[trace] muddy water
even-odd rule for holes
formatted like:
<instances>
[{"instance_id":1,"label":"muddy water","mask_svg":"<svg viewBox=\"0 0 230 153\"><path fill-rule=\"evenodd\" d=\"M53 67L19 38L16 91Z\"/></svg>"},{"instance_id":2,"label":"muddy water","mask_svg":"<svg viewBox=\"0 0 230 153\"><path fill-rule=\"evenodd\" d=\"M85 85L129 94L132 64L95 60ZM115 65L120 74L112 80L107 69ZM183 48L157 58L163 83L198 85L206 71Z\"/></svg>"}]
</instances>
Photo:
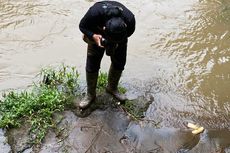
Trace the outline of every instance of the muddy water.
<instances>
[{"instance_id":1,"label":"muddy water","mask_svg":"<svg viewBox=\"0 0 230 153\"><path fill-rule=\"evenodd\" d=\"M229 117L230 109L230 43L230 1L226 0L136 0L130 1L126 0L120 0L126 5L135 13L137 21L136 33L130 38L127 65L122 79L125 85L130 89L128 93L131 99L141 95L149 94L153 96L155 100L146 113L146 118L155 121L162 127L166 127L185 128L185 123L189 121L197 122L202 125L207 129L229 129L230 125ZM84 14L94 1L72 0L55 1L41 0L34 1L28 0L0 0L0 90L3 91L12 88L23 88L30 84L32 80L42 67L49 65L57 65L64 63L76 66L84 79L84 74L86 51L86 46L81 39L81 34L78 28L79 21ZM109 69L109 58L105 57L102 62L101 69L105 71ZM226 142L230 139L223 139ZM229 147L228 143L225 147Z\"/></svg>"}]
</instances>

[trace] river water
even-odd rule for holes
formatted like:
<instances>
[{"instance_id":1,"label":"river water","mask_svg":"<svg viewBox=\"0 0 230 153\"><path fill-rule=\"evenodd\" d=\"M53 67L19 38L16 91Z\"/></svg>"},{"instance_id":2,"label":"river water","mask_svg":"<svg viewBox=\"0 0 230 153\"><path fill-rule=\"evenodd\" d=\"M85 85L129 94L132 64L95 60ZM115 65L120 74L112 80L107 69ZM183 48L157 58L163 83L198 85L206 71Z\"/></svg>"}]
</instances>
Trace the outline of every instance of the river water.
<instances>
[{"instance_id":1,"label":"river water","mask_svg":"<svg viewBox=\"0 0 230 153\"><path fill-rule=\"evenodd\" d=\"M154 102L147 111L146 117L157 122L163 127L184 127L186 122L196 122L208 129L229 129L230 125L230 30L230 0L134 0L130 1L126 0L119 0L134 12L137 23L136 30L129 40L127 64L123 75L122 82L128 87L132 99L139 95L152 95L154 98ZM24 88L30 84L41 68L50 65L59 65L63 63L76 66L81 74L81 78L84 79L86 51L86 45L82 40L82 35L78 28L79 21L88 9L95 1L91 0L60 0L56 1L44 0L0 0L0 92L11 89ZM106 72L110 66L109 58L105 56L102 62L101 69Z\"/></svg>"}]
</instances>

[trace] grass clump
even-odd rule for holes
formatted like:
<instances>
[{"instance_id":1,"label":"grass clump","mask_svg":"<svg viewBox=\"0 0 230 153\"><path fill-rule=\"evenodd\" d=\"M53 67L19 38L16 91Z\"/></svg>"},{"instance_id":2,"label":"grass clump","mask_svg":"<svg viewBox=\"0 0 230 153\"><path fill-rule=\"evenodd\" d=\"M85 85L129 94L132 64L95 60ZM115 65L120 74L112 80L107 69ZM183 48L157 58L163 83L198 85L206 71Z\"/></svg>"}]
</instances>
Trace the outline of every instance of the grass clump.
<instances>
[{"instance_id":1,"label":"grass clump","mask_svg":"<svg viewBox=\"0 0 230 153\"><path fill-rule=\"evenodd\" d=\"M97 82L97 92L100 93L104 92L106 87L108 83L108 73L104 72L101 72L100 70Z\"/></svg>"},{"instance_id":2,"label":"grass clump","mask_svg":"<svg viewBox=\"0 0 230 153\"><path fill-rule=\"evenodd\" d=\"M137 102L128 100L129 101L127 101L123 104L121 106L125 111L126 112L130 115L133 119L138 120L142 119L144 117L144 113L147 109L148 108L144 108L140 106L138 106Z\"/></svg>"},{"instance_id":3,"label":"grass clump","mask_svg":"<svg viewBox=\"0 0 230 153\"><path fill-rule=\"evenodd\" d=\"M57 68L58 69L50 68L46 68L41 70L40 76L42 77L42 81L41 84L44 84L53 87L55 87L66 93L71 94L76 94L77 88L79 87L78 80L79 74L75 68L76 67L72 67L63 65L62 66Z\"/></svg>"},{"instance_id":4,"label":"grass clump","mask_svg":"<svg viewBox=\"0 0 230 153\"><path fill-rule=\"evenodd\" d=\"M108 83L108 73L104 72L100 72L98 77L97 86L97 92L100 93L104 92L105 89ZM123 94L127 91L126 90L124 87L120 86L120 83L118 86L118 91Z\"/></svg>"},{"instance_id":5,"label":"grass clump","mask_svg":"<svg viewBox=\"0 0 230 153\"><path fill-rule=\"evenodd\" d=\"M78 77L79 75L73 67L63 65L57 69L48 68L41 71L40 75L43 79L39 83L32 86L31 90L27 91L26 90L21 92L12 91L4 95L3 99L0 103L0 128L8 128L19 127L25 123L29 123L31 128L29 135L31 138L33 144L38 144L42 141L46 134L48 129L54 126L52 122L52 118L54 113L64 111L65 107L71 104L71 99L74 95L74 91L78 86Z\"/></svg>"}]
</instances>

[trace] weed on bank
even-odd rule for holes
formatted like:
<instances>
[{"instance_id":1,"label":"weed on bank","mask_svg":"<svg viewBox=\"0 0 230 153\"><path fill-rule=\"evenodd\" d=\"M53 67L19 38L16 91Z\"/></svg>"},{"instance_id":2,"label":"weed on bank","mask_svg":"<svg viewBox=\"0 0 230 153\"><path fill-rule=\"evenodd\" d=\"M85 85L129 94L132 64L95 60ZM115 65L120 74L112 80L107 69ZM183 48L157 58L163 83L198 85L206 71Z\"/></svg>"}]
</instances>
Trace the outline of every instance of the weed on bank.
<instances>
[{"instance_id":1,"label":"weed on bank","mask_svg":"<svg viewBox=\"0 0 230 153\"><path fill-rule=\"evenodd\" d=\"M43 69L40 74L41 81L35 83L30 89L23 91L19 92L15 91L11 91L8 93L3 95L3 98L0 102L0 128L12 128L19 127L25 123L29 123L30 127L31 127L29 135L31 139L31 143L36 144L40 143L45 136L49 128L51 128L55 126L52 120L53 114L56 112L62 112L67 106L71 105L72 101L71 99L75 96L75 90L79 86L78 81L79 73L72 67L63 65L57 69L51 68Z\"/></svg>"}]
</instances>

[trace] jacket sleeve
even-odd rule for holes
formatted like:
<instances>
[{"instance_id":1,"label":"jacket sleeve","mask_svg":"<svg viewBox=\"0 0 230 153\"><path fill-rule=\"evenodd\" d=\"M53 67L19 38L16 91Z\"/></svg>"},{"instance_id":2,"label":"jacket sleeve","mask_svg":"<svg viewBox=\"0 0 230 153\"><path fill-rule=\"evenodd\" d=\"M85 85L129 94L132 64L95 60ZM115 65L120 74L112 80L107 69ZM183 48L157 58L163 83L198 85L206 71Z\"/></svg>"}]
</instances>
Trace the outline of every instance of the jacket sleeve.
<instances>
[{"instance_id":1,"label":"jacket sleeve","mask_svg":"<svg viewBox=\"0 0 230 153\"><path fill-rule=\"evenodd\" d=\"M79 26L80 31L84 34L90 39L92 39L93 34L94 34L93 30L96 26L97 28L97 22L100 17L100 14L98 10L93 6L87 11L87 12L81 20Z\"/></svg>"},{"instance_id":2,"label":"jacket sleeve","mask_svg":"<svg viewBox=\"0 0 230 153\"><path fill-rule=\"evenodd\" d=\"M127 37L129 37L134 33L135 29L136 23L134 15L133 15L131 19L129 21L128 19L127 26Z\"/></svg>"}]
</instances>

